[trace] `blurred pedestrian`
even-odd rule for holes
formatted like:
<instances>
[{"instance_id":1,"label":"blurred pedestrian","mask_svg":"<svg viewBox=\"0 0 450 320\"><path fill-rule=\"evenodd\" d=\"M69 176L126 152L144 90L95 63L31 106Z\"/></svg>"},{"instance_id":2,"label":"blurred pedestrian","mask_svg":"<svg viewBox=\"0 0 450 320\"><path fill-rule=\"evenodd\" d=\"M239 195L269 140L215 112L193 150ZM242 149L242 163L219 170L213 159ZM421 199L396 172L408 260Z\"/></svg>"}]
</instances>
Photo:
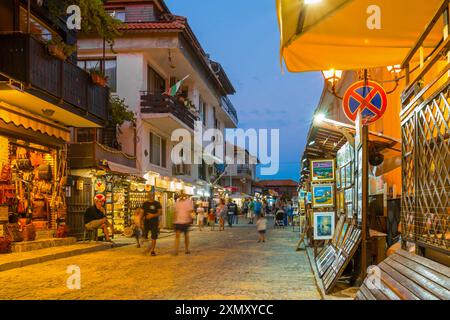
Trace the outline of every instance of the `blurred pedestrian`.
<instances>
[{"instance_id":1,"label":"blurred pedestrian","mask_svg":"<svg viewBox=\"0 0 450 320\"><path fill-rule=\"evenodd\" d=\"M260 214L262 215L259 215L256 224L259 237L258 242L258 243L263 242L265 242L265 237L267 226L267 219L266 219L264 214Z\"/></svg>"},{"instance_id":2,"label":"blurred pedestrian","mask_svg":"<svg viewBox=\"0 0 450 320\"><path fill-rule=\"evenodd\" d=\"M219 231L224 231L225 229L225 217L227 213L228 209L229 208L225 205L225 201L224 199L220 199L219 205L216 208L216 215L218 219L219 223Z\"/></svg>"},{"instance_id":3,"label":"blurred pedestrian","mask_svg":"<svg viewBox=\"0 0 450 320\"><path fill-rule=\"evenodd\" d=\"M151 244L149 248L146 252L150 251L151 256L156 256L155 250L156 248L156 242L158 238L159 228L159 218L162 214L162 208L161 203L155 200L155 195L152 191L149 195L149 200L143 203L142 209L144 210L144 227L143 238L148 240L148 233L151 232Z\"/></svg>"},{"instance_id":4,"label":"blurred pedestrian","mask_svg":"<svg viewBox=\"0 0 450 320\"><path fill-rule=\"evenodd\" d=\"M229 198L228 207L228 214L227 212L228 218L228 224L230 228L232 227L234 222L235 216L237 213L237 205L230 199Z\"/></svg>"},{"instance_id":5,"label":"blurred pedestrian","mask_svg":"<svg viewBox=\"0 0 450 320\"><path fill-rule=\"evenodd\" d=\"M253 224L254 222L254 203L251 199L248 204L248 212L247 217L249 221L248 224Z\"/></svg>"},{"instance_id":6,"label":"blurred pedestrian","mask_svg":"<svg viewBox=\"0 0 450 320\"><path fill-rule=\"evenodd\" d=\"M210 211L208 215L208 225L210 226L210 230L213 231L214 231L215 227L216 219L216 215L214 213L214 209L210 209Z\"/></svg>"},{"instance_id":7,"label":"blurred pedestrian","mask_svg":"<svg viewBox=\"0 0 450 320\"><path fill-rule=\"evenodd\" d=\"M175 242L175 255L178 255L179 244L181 232L184 234L185 246L185 254L190 254L189 247L189 228L193 221L194 211L194 205L191 199L182 190L179 197L176 202L175 209L175 213L174 224L176 233Z\"/></svg>"},{"instance_id":8,"label":"blurred pedestrian","mask_svg":"<svg viewBox=\"0 0 450 320\"><path fill-rule=\"evenodd\" d=\"M197 209L197 224L199 228L199 231L202 231L203 229L204 220L205 212L204 208L201 206L200 205Z\"/></svg>"},{"instance_id":9,"label":"blurred pedestrian","mask_svg":"<svg viewBox=\"0 0 450 320\"><path fill-rule=\"evenodd\" d=\"M144 218L145 214L143 209L141 208L137 208L133 216L132 222L133 236L135 237L137 244L137 248L141 248L141 244L140 241L143 234L144 220Z\"/></svg>"}]
</instances>

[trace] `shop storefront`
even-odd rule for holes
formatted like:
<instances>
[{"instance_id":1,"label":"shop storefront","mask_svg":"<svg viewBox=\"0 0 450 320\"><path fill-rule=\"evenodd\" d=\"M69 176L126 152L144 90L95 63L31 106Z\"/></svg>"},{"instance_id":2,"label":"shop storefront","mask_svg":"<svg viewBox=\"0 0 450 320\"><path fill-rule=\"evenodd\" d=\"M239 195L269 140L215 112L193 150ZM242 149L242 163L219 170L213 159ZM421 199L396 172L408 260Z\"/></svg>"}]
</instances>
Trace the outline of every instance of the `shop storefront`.
<instances>
[{"instance_id":1,"label":"shop storefront","mask_svg":"<svg viewBox=\"0 0 450 320\"><path fill-rule=\"evenodd\" d=\"M64 127L50 123L38 116L34 116L5 103L0 103L0 164L1 168L0 181L0 222L3 226L0 230L1 235L5 235L11 227L23 231L26 225L33 223L34 227L41 237L53 237L59 225L65 222L67 209L65 199L66 187L66 143L70 137L70 132ZM34 240L34 238L25 240Z\"/></svg>"},{"instance_id":2,"label":"shop storefront","mask_svg":"<svg viewBox=\"0 0 450 320\"><path fill-rule=\"evenodd\" d=\"M70 212L68 216L68 223L71 235L80 239L84 232L83 219L84 213L87 208L92 205L94 196L101 193L106 199L105 207L106 211L106 216L113 226L113 228L111 236L122 234L125 227L131 225L132 216L137 208L142 207L143 202L147 201L150 190L145 184L145 180L136 175L130 174L126 174L113 171L107 166L96 168L71 170L71 174L69 178L69 187L70 191L68 197Z\"/></svg>"}]
</instances>

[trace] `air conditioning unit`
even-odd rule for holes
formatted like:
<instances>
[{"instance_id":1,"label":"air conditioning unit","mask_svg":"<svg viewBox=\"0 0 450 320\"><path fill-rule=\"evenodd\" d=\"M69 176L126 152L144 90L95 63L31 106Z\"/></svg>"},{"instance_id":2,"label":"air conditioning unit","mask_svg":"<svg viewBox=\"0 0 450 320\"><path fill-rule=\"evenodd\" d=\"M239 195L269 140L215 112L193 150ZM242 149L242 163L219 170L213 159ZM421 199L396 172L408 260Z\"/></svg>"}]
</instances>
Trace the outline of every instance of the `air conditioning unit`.
<instances>
[{"instance_id":1,"label":"air conditioning unit","mask_svg":"<svg viewBox=\"0 0 450 320\"><path fill-rule=\"evenodd\" d=\"M177 175L185 175L186 171L185 169L185 165L183 164L179 164L174 166L175 167L175 171L174 174Z\"/></svg>"}]
</instances>

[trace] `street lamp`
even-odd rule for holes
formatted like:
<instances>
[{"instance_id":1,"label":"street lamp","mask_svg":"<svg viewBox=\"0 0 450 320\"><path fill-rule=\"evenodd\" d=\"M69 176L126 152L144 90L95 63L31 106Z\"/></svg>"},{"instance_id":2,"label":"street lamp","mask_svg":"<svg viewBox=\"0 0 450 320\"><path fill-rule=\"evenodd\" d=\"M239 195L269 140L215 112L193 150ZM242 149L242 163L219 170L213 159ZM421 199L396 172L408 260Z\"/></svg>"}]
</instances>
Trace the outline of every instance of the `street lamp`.
<instances>
[{"instance_id":1,"label":"street lamp","mask_svg":"<svg viewBox=\"0 0 450 320\"><path fill-rule=\"evenodd\" d=\"M340 99L342 99L343 98L339 96L336 91L336 87L337 83L341 80L343 72L342 70L337 70L333 68L332 69L324 71L322 71L324 77L326 82L331 84L331 90L327 87L330 92L335 96Z\"/></svg>"}]
</instances>

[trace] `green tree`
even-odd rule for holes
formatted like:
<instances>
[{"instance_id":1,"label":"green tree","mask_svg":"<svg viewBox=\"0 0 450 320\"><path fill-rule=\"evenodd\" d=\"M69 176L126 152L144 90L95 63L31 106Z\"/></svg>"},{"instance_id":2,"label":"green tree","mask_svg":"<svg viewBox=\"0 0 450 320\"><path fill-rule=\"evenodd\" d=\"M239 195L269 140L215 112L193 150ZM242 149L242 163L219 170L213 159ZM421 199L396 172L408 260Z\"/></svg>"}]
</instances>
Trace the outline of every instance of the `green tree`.
<instances>
[{"instance_id":1,"label":"green tree","mask_svg":"<svg viewBox=\"0 0 450 320\"><path fill-rule=\"evenodd\" d=\"M66 11L68 6L72 5L76 5L80 7L82 20L81 21L81 32L87 34L96 34L105 39L105 40L112 48L115 38L120 35L118 28L122 22L116 19L106 12L104 8L104 1L100 0L46 0L43 4L48 7L50 12L54 17L59 18L67 17Z\"/></svg>"}]
</instances>

